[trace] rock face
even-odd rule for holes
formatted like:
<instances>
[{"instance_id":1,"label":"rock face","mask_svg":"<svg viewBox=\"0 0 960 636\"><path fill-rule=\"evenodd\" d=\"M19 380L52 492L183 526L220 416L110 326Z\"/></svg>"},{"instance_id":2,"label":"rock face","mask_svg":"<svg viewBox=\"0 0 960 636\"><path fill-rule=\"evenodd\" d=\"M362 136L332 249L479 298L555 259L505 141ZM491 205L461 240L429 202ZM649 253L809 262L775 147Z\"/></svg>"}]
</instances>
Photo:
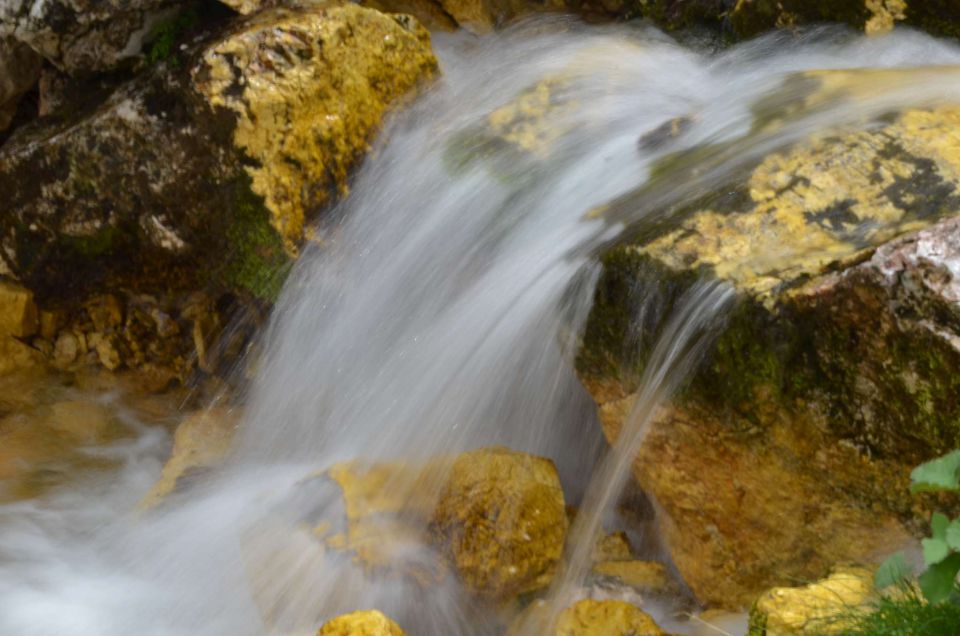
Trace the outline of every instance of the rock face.
<instances>
[{"instance_id":1,"label":"rock face","mask_svg":"<svg viewBox=\"0 0 960 636\"><path fill-rule=\"evenodd\" d=\"M843 633L851 628L858 611L868 611L868 605L874 594L873 573L863 568L841 567L832 572L829 577L803 587L793 588L775 588L763 594L751 610L748 636L797 636L805 634L820 635Z\"/></svg>"},{"instance_id":2,"label":"rock face","mask_svg":"<svg viewBox=\"0 0 960 636\"><path fill-rule=\"evenodd\" d=\"M465 584L479 594L495 597L507 597L535 590L548 584L563 551L567 525L563 494L555 467L551 461L502 448L491 448L461 454L454 463L434 514L433 529L448 547L449 554Z\"/></svg>"},{"instance_id":3,"label":"rock face","mask_svg":"<svg viewBox=\"0 0 960 636\"><path fill-rule=\"evenodd\" d=\"M259 14L205 44L178 65L163 65L74 113L19 129L0 151L0 190L9 193L10 212L0 222L4 272L45 296L82 296L101 285L142 287L145 281L154 289L196 289L213 284L271 298L301 235L304 217L328 201L333 191L344 192L347 170L361 158L388 105L431 75L436 65L426 32L412 20L350 5L295 11L276 10Z\"/></svg>"},{"instance_id":4,"label":"rock face","mask_svg":"<svg viewBox=\"0 0 960 636\"><path fill-rule=\"evenodd\" d=\"M316 636L405 636L403 630L393 621L377 610L362 610L335 618L325 623Z\"/></svg>"},{"instance_id":5,"label":"rock face","mask_svg":"<svg viewBox=\"0 0 960 636\"><path fill-rule=\"evenodd\" d=\"M0 134L8 127L14 116L19 98L36 84L40 76L42 58L27 46L11 37L0 37Z\"/></svg>"},{"instance_id":6,"label":"rock face","mask_svg":"<svg viewBox=\"0 0 960 636\"><path fill-rule=\"evenodd\" d=\"M888 31L897 23L902 22L922 28L934 34L957 36L960 32L956 22L960 14L960 7L948 0L930 2L923 0L844 0L833 2L810 2L802 0L738 0L730 13L730 22L735 33L740 37L751 37L772 28L787 27L816 22L843 22L872 34Z\"/></svg>"},{"instance_id":7,"label":"rock face","mask_svg":"<svg viewBox=\"0 0 960 636\"><path fill-rule=\"evenodd\" d=\"M9 0L0 5L0 37L11 36L30 47L60 69L72 73L107 70L114 67L123 60L139 53L144 40L156 23L175 12L182 3L178 0L109 0L105 2L92 2L88 0Z\"/></svg>"},{"instance_id":8,"label":"rock face","mask_svg":"<svg viewBox=\"0 0 960 636\"><path fill-rule=\"evenodd\" d=\"M560 636L660 636L664 633L656 624L651 617L637 607L627 602L614 600L597 600L587 599L578 602L566 609L559 615L553 634Z\"/></svg>"},{"instance_id":9,"label":"rock face","mask_svg":"<svg viewBox=\"0 0 960 636\"><path fill-rule=\"evenodd\" d=\"M918 528L925 513L907 495L910 466L960 445L960 403L955 379L960 368L960 328L956 277L960 267L960 219L950 218L960 211L960 109L946 108L901 112L876 129L816 138L763 158L743 180L720 189L725 193L679 211L674 224L607 253L577 365L580 376L597 401L607 437L615 438L631 407L648 351L673 303L704 275L729 281L740 298L707 359L670 406L658 413L633 472L662 508L661 525L679 571L701 601L732 608L747 606L765 588L797 580L815 580L839 561L879 559ZM632 318L645 305L648 311L638 334ZM654 317L646 299L659 299Z\"/></svg>"}]
</instances>

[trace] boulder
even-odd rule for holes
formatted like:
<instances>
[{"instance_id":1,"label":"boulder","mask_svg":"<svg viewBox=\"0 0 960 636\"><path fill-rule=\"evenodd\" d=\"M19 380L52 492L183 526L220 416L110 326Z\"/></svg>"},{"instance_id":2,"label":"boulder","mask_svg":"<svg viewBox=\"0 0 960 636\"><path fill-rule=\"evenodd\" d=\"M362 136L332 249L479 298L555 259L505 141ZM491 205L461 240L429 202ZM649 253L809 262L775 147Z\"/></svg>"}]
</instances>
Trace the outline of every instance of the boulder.
<instances>
[{"instance_id":1,"label":"boulder","mask_svg":"<svg viewBox=\"0 0 960 636\"><path fill-rule=\"evenodd\" d=\"M598 404L606 436L614 440L631 410L649 352L673 305L704 277L727 281L739 298L735 308L715 320L725 325L702 364L676 398L657 413L633 469L640 484L660 505L658 520L677 568L699 600L720 607L743 608L768 587L823 576L835 562L873 562L920 532L926 512L908 493L910 467L960 445L960 391L954 380L960 370L960 331L955 274L960 267L960 177L960 109L944 106L889 115L879 126L862 131L828 132L768 155L714 194L679 209L670 220L607 252L577 363L578 373ZM857 90L862 80L882 81L878 76L808 74L804 80ZM697 154L667 157L660 168L667 174ZM639 193L614 203L604 214L647 200ZM645 320L639 327L632 318L645 306ZM756 126L777 125L770 116Z\"/></svg>"},{"instance_id":2,"label":"boulder","mask_svg":"<svg viewBox=\"0 0 960 636\"><path fill-rule=\"evenodd\" d=\"M858 567L838 567L825 579L800 587L774 588L763 594L756 602L751 610L748 636L789 636L842 634L853 628L859 615L870 610L870 603L874 598L873 571Z\"/></svg>"},{"instance_id":3,"label":"boulder","mask_svg":"<svg viewBox=\"0 0 960 636\"><path fill-rule=\"evenodd\" d=\"M444 546L465 585L480 595L502 598L533 591L548 585L563 552L568 522L565 512L563 493L554 464L549 460L498 447L467 452L457 457L433 515L433 531Z\"/></svg>"},{"instance_id":4,"label":"boulder","mask_svg":"<svg viewBox=\"0 0 960 636\"><path fill-rule=\"evenodd\" d=\"M32 292L19 285L0 279L0 336L12 336L18 338L27 338L37 333L38 329L38 314Z\"/></svg>"},{"instance_id":5,"label":"boulder","mask_svg":"<svg viewBox=\"0 0 960 636\"><path fill-rule=\"evenodd\" d=\"M72 73L84 73L111 69L141 51L144 42L156 24L172 15L185 3L180 0L111 0L104 2L92 2L88 0L9 0L0 5L0 38L11 36L28 46L60 69Z\"/></svg>"},{"instance_id":6,"label":"boulder","mask_svg":"<svg viewBox=\"0 0 960 636\"><path fill-rule=\"evenodd\" d=\"M362 610L337 617L324 624L316 636L404 636L404 631L392 620L377 610Z\"/></svg>"},{"instance_id":7,"label":"boulder","mask_svg":"<svg viewBox=\"0 0 960 636\"><path fill-rule=\"evenodd\" d=\"M634 605L623 601L585 599L574 604L559 614L556 625L552 632L556 636L660 636L664 634L650 616Z\"/></svg>"},{"instance_id":8,"label":"boulder","mask_svg":"<svg viewBox=\"0 0 960 636\"><path fill-rule=\"evenodd\" d=\"M45 297L85 297L102 286L160 289L198 289L212 284L272 299L302 236L305 218L345 192L348 172L362 158L387 109L436 70L427 32L409 17L388 15L353 5L262 11L181 54L177 64L161 64L114 91L62 114L18 129L0 151L0 189L8 194L9 213L0 220L0 244L6 256L0 270Z\"/></svg>"}]
</instances>

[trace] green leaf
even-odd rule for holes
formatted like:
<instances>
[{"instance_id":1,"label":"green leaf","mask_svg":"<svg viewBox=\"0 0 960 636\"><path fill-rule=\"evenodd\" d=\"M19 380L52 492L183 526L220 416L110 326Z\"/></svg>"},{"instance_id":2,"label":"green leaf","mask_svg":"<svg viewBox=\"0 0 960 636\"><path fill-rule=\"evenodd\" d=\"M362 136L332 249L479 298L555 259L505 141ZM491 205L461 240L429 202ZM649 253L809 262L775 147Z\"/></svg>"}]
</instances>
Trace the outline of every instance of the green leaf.
<instances>
[{"instance_id":1,"label":"green leaf","mask_svg":"<svg viewBox=\"0 0 960 636\"><path fill-rule=\"evenodd\" d=\"M940 540L945 540L946 536L946 531L950 524L950 519L943 514L938 512L934 512L931 518L931 534L933 538Z\"/></svg>"},{"instance_id":2,"label":"green leaf","mask_svg":"<svg viewBox=\"0 0 960 636\"><path fill-rule=\"evenodd\" d=\"M950 554L950 550L945 541L941 539L934 538L932 539L922 539L922 544L924 560L927 565L933 565L941 562Z\"/></svg>"},{"instance_id":3,"label":"green leaf","mask_svg":"<svg viewBox=\"0 0 960 636\"><path fill-rule=\"evenodd\" d=\"M960 569L960 554L953 554L944 560L928 568L919 578L920 587L926 599L932 604L943 602L949 598L953 590L957 573Z\"/></svg>"},{"instance_id":4,"label":"green leaf","mask_svg":"<svg viewBox=\"0 0 960 636\"><path fill-rule=\"evenodd\" d=\"M883 589L900 583L908 578L910 574L910 569L905 560L903 553L901 552L893 555L888 558L881 564L876 573L875 578L875 587L878 589Z\"/></svg>"},{"instance_id":5,"label":"green leaf","mask_svg":"<svg viewBox=\"0 0 960 636\"><path fill-rule=\"evenodd\" d=\"M960 450L956 450L944 456L917 466L911 473L912 486L911 491L915 493L933 491L960 491Z\"/></svg>"},{"instance_id":6,"label":"green leaf","mask_svg":"<svg viewBox=\"0 0 960 636\"><path fill-rule=\"evenodd\" d=\"M960 552L960 517L951 522L945 532L945 539L947 544L952 550Z\"/></svg>"}]
</instances>

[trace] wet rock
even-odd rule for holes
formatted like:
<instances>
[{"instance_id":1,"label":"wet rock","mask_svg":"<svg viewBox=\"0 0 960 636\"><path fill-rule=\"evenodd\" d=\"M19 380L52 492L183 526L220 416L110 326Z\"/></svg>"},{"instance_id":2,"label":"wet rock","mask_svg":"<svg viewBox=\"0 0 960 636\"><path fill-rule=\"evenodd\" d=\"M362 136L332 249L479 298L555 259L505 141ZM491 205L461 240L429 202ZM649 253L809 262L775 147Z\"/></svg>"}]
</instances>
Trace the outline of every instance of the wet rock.
<instances>
[{"instance_id":1,"label":"wet rock","mask_svg":"<svg viewBox=\"0 0 960 636\"><path fill-rule=\"evenodd\" d=\"M478 594L495 597L508 597L537 589L547 585L562 554L568 522L565 514L563 493L555 467L551 461L502 448L490 448L465 453L456 458L434 514L433 529L445 546L464 583Z\"/></svg>"},{"instance_id":2,"label":"wet rock","mask_svg":"<svg viewBox=\"0 0 960 636\"><path fill-rule=\"evenodd\" d=\"M660 636L664 633L656 624L650 616L634 605L623 601L585 599L564 610L559 616L553 633L560 636Z\"/></svg>"},{"instance_id":3,"label":"wet rock","mask_svg":"<svg viewBox=\"0 0 960 636\"><path fill-rule=\"evenodd\" d=\"M594 562L611 561L627 561L633 559L633 552L628 539L625 533L621 531L602 535L597 540L592 559Z\"/></svg>"},{"instance_id":4,"label":"wet rock","mask_svg":"<svg viewBox=\"0 0 960 636\"><path fill-rule=\"evenodd\" d=\"M176 0L132 0L91 3L85 0L50 0L43 2L32 0L10 0L0 5L0 37L12 36L38 53L60 69L72 73L80 73L106 70L139 53L153 26L170 15L183 3Z\"/></svg>"},{"instance_id":5,"label":"wet rock","mask_svg":"<svg viewBox=\"0 0 960 636\"><path fill-rule=\"evenodd\" d=\"M876 129L821 136L764 157L740 180L680 211L670 222L607 253L577 365L579 374L598 403L606 437L614 440L630 410L649 350L673 303L704 274L730 282L740 299L708 356L676 400L656 416L634 468L635 477L663 509L658 521L679 572L701 602L742 609L768 587L821 577L835 562L872 562L918 533L927 513L907 495L911 466L960 445L957 374L960 369L960 332L955 277L960 259L960 219L948 218L960 209L960 109L946 107L897 113ZM862 91L861 81L886 81L889 77L825 74L813 81ZM639 330L632 318L645 306L648 312ZM774 115L756 125L776 125Z\"/></svg>"},{"instance_id":6,"label":"wet rock","mask_svg":"<svg viewBox=\"0 0 960 636\"><path fill-rule=\"evenodd\" d=\"M0 151L0 190L9 193L10 213L0 220L0 244L6 253L7 272L44 297L86 297L105 286L143 290L198 289L211 284L272 300L301 238L305 218L347 190L348 170L361 159L387 108L436 70L427 32L409 17L388 15L351 5L260 12L185 52L179 65L162 64L101 98L60 116L18 129Z\"/></svg>"},{"instance_id":7,"label":"wet rock","mask_svg":"<svg viewBox=\"0 0 960 636\"><path fill-rule=\"evenodd\" d=\"M151 508L157 505L183 485L182 481L216 464L225 457L231 447L236 427L237 417L235 413L223 408L213 408L187 417L176 429L171 454L164 466L160 478L140 504L142 508Z\"/></svg>"},{"instance_id":8,"label":"wet rock","mask_svg":"<svg viewBox=\"0 0 960 636\"><path fill-rule=\"evenodd\" d=\"M0 37L0 134L8 127L13 118L19 98L37 83L40 76L42 58L27 46L10 37Z\"/></svg>"},{"instance_id":9,"label":"wet rock","mask_svg":"<svg viewBox=\"0 0 960 636\"><path fill-rule=\"evenodd\" d=\"M0 376L32 367L42 366L44 362L43 356L40 352L19 340L8 335L0 335Z\"/></svg>"},{"instance_id":10,"label":"wet rock","mask_svg":"<svg viewBox=\"0 0 960 636\"><path fill-rule=\"evenodd\" d=\"M19 338L27 338L37 333L38 329L38 315L32 292L21 286L0 279L0 336L13 336Z\"/></svg>"},{"instance_id":11,"label":"wet rock","mask_svg":"<svg viewBox=\"0 0 960 636\"><path fill-rule=\"evenodd\" d=\"M324 624L319 631L317 636L404 636L403 630L392 620L377 610L362 610L334 618Z\"/></svg>"},{"instance_id":12,"label":"wet rock","mask_svg":"<svg viewBox=\"0 0 960 636\"><path fill-rule=\"evenodd\" d=\"M672 587L664 565L660 563L637 560L606 560L595 563L592 570L593 574L598 577L611 579L618 583L635 589L639 591L656 592L664 592Z\"/></svg>"},{"instance_id":13,"label":"wet rock","mask_svg":"<svg viewBox=\"0 0 960 636\"><path fill-rule=\"evenodd\" d=\"M845 632L853 627L858 613L869 611L869 604L874 595L873 574L869 569L853 567L838 567L826 578L803 587L777 588L768 591L759 598L751 610L748 636L775 636L824 635Z\"/></svg>"}]
</instances>

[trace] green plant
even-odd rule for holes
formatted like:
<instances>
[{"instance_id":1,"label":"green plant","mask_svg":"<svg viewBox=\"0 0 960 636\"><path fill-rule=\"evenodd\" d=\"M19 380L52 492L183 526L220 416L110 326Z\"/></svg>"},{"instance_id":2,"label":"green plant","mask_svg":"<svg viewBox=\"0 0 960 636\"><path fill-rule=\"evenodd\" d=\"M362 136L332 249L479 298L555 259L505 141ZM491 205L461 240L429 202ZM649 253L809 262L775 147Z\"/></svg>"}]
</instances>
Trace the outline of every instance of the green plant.
<instances>
[{"instance_id":1,"label":"green plant","mask_svg":"<svg viewBox=\"0 0 960 636\"><path fill-rule=\"evenodd\" d=\"M936 512L931 517L931 536L922 540L922 550L926 569L918 578L919 586L925 600L932 605L947 603L960 606L960 597L957 593L956 577L960 569L960 517L952 520L942 513ZM960 449L946 455L922 464L911 472L911 492L960 492ZM889 558L879 569L876 576L877 589L884 589L896 584L903 584L909 578L909 570L902 554L898 553Z\"/></svg>"},{"instance_id":2,"label":"green plant","mask_svg":"<svg viewBox=\"0 0 960 636\"><path fill-rule=\"evenodd\" d=\"M195 10L191 9L180 13L170 19L161 22L154 28L149 37L151 44L146 54L147 61L151 64L155 64L169 60L173 66L179 65L179 59L174 56L177 44L183 39L183 35L199 23L199 15Z\"/></svg>"},{"instance_id":3,"label":"green plant","mask_svg":"<svg viewBox=\"0 0 960 636\"><path fill-rule=\"evenodd\" d=\"M852 613L849 619L849 627L839 631L831 632L833 636L955 636L960 633L960 605L949 603L930 604L912 588L901 584L896 594L883 596L875 602L870 612L862 612Z\"/></svg>"}]
</instances>

